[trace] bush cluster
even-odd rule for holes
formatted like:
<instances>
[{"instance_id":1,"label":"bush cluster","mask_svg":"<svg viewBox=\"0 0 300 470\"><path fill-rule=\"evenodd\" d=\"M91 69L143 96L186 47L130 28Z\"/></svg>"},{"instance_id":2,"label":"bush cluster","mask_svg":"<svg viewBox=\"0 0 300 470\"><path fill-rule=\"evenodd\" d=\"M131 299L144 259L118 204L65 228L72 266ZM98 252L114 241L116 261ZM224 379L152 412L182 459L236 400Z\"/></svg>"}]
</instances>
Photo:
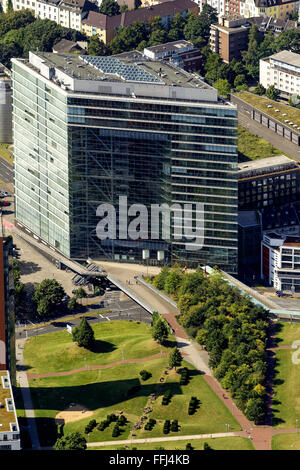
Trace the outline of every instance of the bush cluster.
<instances>
[{"instance_id":1,"label":"bush cluster","mask_svg":"<svg viewBox=\"0 0 300 470\"><path fill-rule=\"evenodd\" d=\"M143 371L140 371L140 375L142 380L145 381L151 377L152 375L151 373L145 370L141 370Z\"/></svg>"},{"instance_id":2,"label":"bush cluster","mask_svg":"<svg viewBox=\"0 0 300 470\"><path fill-rule=\"evenodd\" d=\"M179 384L182 385L187 385L189 381L189 371L185 366L181 371L181 375Z\"/></svg>"},{"instance_id":3,"label":"bush cluster","mask_svg":"<svg viewBox=\"0 0 300 470\"><path fill-rule=\"evenodd\" d=\"M171 420L166 420L163 427L163 432L164 434L168 434L170 431L171 426L170 421Z\"/></svg>"},{"instance_id":4,"label":"bush cluster","mask_svg":"<svg viewBox=\"0 0 300 470\"><path fill-rule=\"evenodd\" d=\"M151 418L150 418L148 422L146 424L144 428L146 430L147 430L151 431L155 425L156 424L156 420Z\"/></svg>"},{"instance_id":5,"label":"bush cluster","mask_svg":"<svg viewBox=\"0 0 300 470\"><path fill-rule=\"evenodd\" d=\"M168 390L163 396L162 401L162 405L168 405L170 403L172 396L172 395L171 391Z\"/></svg>"},{"instance_id":6,"label":"bush cluster","mask_svg":"<svg viewBox=\"0 0 300 470\"><path fill-rule=\"evenodd\" d=\"M190 415L194 414L197 409L199 405L199 400L195 397L191 397L189 404L188 410L188 414Z\"/></svg>"},{"instance_id":7,"label":"bush cluster","mask_svg":"<svg viewBox=\"0 0 300 470\"><path fill-rule=\"evenodd\" d=\"M90 421L89 422L86 426L85 429L85 434L88 434L96 427L97 423L95 419L94 419Z\"/></svg>"}]
</instances>

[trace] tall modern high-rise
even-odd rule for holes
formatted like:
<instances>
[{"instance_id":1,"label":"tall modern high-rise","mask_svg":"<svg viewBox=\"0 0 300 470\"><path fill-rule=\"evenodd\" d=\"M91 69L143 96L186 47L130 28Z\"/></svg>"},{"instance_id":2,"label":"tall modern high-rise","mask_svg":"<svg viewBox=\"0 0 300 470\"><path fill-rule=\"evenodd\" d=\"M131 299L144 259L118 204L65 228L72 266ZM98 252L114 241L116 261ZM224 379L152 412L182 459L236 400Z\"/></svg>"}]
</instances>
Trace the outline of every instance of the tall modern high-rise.
<instances>
[{"instance_id":1,"label":"tall modern high-rise","mask_svg":"<svg viewBox=\"0 0 300 470\"><path fill-rule=\"evenodd\" d=\"M29 54L29 59L13 59L13 115L16 221L17 225L67 257L77 259L93 258L132 262L141 262L143 250L149 250L150 264L156 264L159 252L166 262L178 261L192 267L202 264L216 265L231 273L237 273L237 108L218 97L216 90L203 82L197 74L190 74L163 61L152 61L135 52L109 57L80 56L37 52ZM204 226L204 242L195 250L186 250L185 239L175 239L172 235L178 222L178 214L171 217L171 233L169 239L164 239L160 231L159 239L133 239L119 232L119 220L124 225L126 221L118 208L120 196L127 196L127 205L142 204L148 208L154 204L193 204L189 219L202 219ZM117 240L99 240L96 229L100 217L96 213L98 205L111 203L116 209ZM196 210L196 202L203 204L201 208Z\"/></svg>"}]
</instances>

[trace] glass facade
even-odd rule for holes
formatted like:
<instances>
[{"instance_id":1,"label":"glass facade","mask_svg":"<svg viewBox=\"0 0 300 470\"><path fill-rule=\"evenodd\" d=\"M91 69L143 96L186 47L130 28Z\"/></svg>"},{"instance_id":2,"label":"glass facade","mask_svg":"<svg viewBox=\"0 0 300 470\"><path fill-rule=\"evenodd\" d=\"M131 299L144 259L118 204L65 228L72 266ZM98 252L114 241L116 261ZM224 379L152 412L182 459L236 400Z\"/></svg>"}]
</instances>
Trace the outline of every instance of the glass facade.
<instances>
[{"instance_id":1,"label":"glass facade","mask_svg":"<svg viewBox=\"0 0 300 470\"><path fill-rule=\"evenodd\" d=\"M66 256L85 259L90 257L140 263L143 249L150 249L150 263L155 264L158 250L164 250L167 262L178 261L194 267L200 264L216 265L232 274L237 272L237 113L235 108L219 103L209 105L136 98L69 93L62 92L49 80L49 84L14 63L13 68L14 92L15 178L16 198L16 219ZM170 239L101 240L97 237L96 229L99 218L96 214L97 207L103 203L113 204L118 218L119 196L128 196L127 204L142 204L149 208L154 204L203 204L204 246L196 251L186 251L184 242L173 240L174 220L173 215ZM148 220L149 234L152 221Z\"/></svg>"}]
</instances>

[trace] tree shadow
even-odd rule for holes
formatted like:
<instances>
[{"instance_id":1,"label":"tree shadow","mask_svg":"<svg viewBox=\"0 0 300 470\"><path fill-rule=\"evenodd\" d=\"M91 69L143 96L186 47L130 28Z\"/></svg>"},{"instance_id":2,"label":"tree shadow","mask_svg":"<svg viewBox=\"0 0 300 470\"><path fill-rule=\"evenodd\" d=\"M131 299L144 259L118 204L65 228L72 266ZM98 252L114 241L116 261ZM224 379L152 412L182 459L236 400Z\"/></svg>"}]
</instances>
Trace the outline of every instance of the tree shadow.
<instances>
[{"instance_id":1,"label":"tree shadow","mask_svg":"<svg viewBox=\"0 0 300 470\"><path fill-rule=\"evenodd\" d=\"M278 338L276 335L282 331L283 327L284 326L280 323L276 323L274 326L274 336L273 340L274 342L274 346L278 346L283 340L282 338Z\"/></svg>"},{"instance_id":2,"label":"tree shadow","mask_svg":"<svg viewBox=\"0 0 300 470\"><path fill-rule=\"evenodd\" d=\"M41 267L38 264L31 261L24 261L20 260L19 263L20 271L22 275L24 275L31 274L36 272L41 271Z\"/></svg>"},{"instance_id":3,"label":"tree shadow","mask_svg":"<svg viewBox=\"0 0 300 470\"><path fill-rule=\"evenodd\" d=\"M163 346L167 348L173 348L177 346L176 340L172 340L168 339L163 342Z\"/></svg>"},{"instance_id":4,"label":"tree shadow","mask_svg":"<svg viewBox=\"0 0 300 470\"><path fill-rule=\"evenodd\" d=\"M94 353L109 353L115 351L117 348L114 344L106 341L100 340L95 340L93 345L89 350Z\"/></svg>"}]
</instances>

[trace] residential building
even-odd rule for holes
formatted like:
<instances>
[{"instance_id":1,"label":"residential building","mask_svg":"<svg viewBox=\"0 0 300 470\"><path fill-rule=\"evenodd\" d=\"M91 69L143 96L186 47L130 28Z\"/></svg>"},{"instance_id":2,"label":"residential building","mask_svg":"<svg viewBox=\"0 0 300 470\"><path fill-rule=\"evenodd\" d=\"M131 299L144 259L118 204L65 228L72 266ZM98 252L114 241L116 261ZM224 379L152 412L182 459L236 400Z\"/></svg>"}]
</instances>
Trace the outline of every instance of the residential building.
<instances>
[{"instance_id":1,"label":"residential building","mask_svg":"<svg viewBox=\"0 0 300 470\"><path fill-rule=\"evenodd\" d=\"M261 16L272 17L282 19L288 19L290 14L294 13L299 11L299 0L292 0L288 1L280 0L240 0L240 14L246 18Z\"/></svg>"},{"instance_id":2,"label":"residential building","mask_svg":"<svg viewBox=\"0 0 300 470\"><path fill-rule=\"evenodd\" d=\"M85 54L87 53L88 43L87 41L77 41L77 42L66 40L68 39L63 39L57 43L53 46L52 51L55 53L70 53Z\"/></svg>"},{"instance_id":3,"label":"residential building","mask_svg":"<svg viewBox=\"0 0 300 470\"><path fill-rule=\"evenodd\" d=\"M7 370L0 370L0 425L1 423L0 432L0 450L21 450L20 430L19 427L14 400L12 388L9 371Z\"/></svg>"},{"instance_id":4,"label":"residential building","mask_svg":"<svg viewBox=\"0 0 300 470\"><path fill-rule=\"evenodd\" d=\"M218 53L224 62L228 63L234 58L240 61L241 57L241 51L247 50L248 46L248 38L251 27L254 23L258 28L263 40L265 34L269 32L273 33L275 38L277 36L282 32L291 29L298 29L298 22L287 19L281 19L263 16L250 18L245 18L239 14L234 13L223 16L219 15L218 24L212 24L210 30L210 46L213 52Z\"/></svg>"},{"instance_id":5,"label":"residential building","mask_svg":"<svg viewBox=\"0 0 300 470\"><path fill-rule=\"evenodd\" d=\"M88 0L12 0L14 10L31 9L37 18L51 20L64 27L74 29L80 32L81 28L81 20L87 15L88 7ZM3 5L5 12L7 2L5 1Z\"/></svg>"},{"instance_id":6,"label":"residential building","mask_svg":"<svg viewBox=\"0 0 300 470\"><path fill-rule=\"evenodd\" d=\"M190 42L183 40L175 41L154 46L146 48L143 50L144 56L148 57L153 60L157 60L160 59L164 60L169 61L176 66L190 72L194 71L199 70L202 65L203 61L203 57L199 50Z\"/></svg>"},{"instance_id":7,"label":"residential building","mask_svg":"<svg viewBox=\"0 0 300 470\"><path fill-rule=\"evenodd\" d=\"M191 0L172 0L163 2L147 8L139 8L135 10L123 12L122 14L110 17L94 11L89 11L88 15L82 20L82 31L88 36L98 34L105 44L108 44L113 38L118 30L123 27L130 25L138 21L145 22L149 22L156 17L160 17L163 26L167 27L175 14L180 14L185 17L190 12L198 16L199 8L197 4Z\"/></svg>"},{"instance_id":8,"label":"residential building","mask_svg":"<svg viewBox=\"0 0 300 470\"><path fill-rule=\"evenodd\" d=\"M2 226L2 220L0 215L0 371L9 370L12 378L13 384L15 384L16 367L15 348L15 328L14 305L14 285L12 267L13 260L12 253L12 237L3 237Z\"/></svg>"},{"instance_id":9,"label":"residential building","mask_svg":"<svg viewBox=\"0 0 300 470\"><path fill-rule=\"evenodd\" d=\"M238 164L238 204L239 210L256 210L271 206L277 207L295 201L300 200L300 167L299 163L283 155L244 162Z\"/></svg>"},{"instance_id":10,"label":"residential building","mask_svg":"<svg viewBox=\"0 0 300 470\"><path fill-rule=\"evenodd\" d=\"M228 63L235 57L238 61L241 57L241 51L247 50L248 44L248 38L249 30L251 26L244 18L239 15L234 15L225 17L220 15L218 24L212 24L210 30L210 46L212 51L219 54L221 58L224 62Z\"/></svg>"},{"instance_id":11,"label":"residential building","mask_svg":"<svg viewBox=\"0 0 300 470\"><path fill-rule=\"evenodd\" d=\"M262 248L262 260L261 277L276 289L276 290L296 292L300 292L300 236L290 236L279 234L276 232L270 232L263 235Z\"/></svg>"},{"instance_id":12,"label":"residential building","mask_svg":"<svg viewBox=\"0 0 300 470\"><path fill-rule=\"evenodd\" d=\"M285 50L260 60L259 81L266 89L273 84L275 88L280 91L282 95L288 97L294 94L300 95L300 54Z\"/></svg>"},{"instance_id":13,"label":"residential building","mask_svg":"<svg viewBox=\"0 0 300 470\"><path fill-rule=\"evenodd\" d=\"M16 225L69 258L86 260L88 257L128 262L141 262L143 250L149 250L149 264L158 264L157 257L163 255L167 262L178 261L193 266L204 264L217 265L232 273L237 273L237 107L219 98L216 90L205 83L197 76L176 68L165 61L152 61L133 52L117 57L100 57L31 52L28 59L12 59L13 77L13 102ZM152 204L191 204L189 221L197 215L204 225L204 239L191 251L186 246L186 242L173 237L178 225L178 216L172 216L170 237L163 237L161 232L154 238L149 228L149 238L132 239L113 237L103 240L99 239L96 228L99 222L98 205L110 203L118 210L120 196L127 197L128 207L136 203L145 205L151 213ZM196 203L204 205L196 209Z\"/></svg>"}]
</instances>

